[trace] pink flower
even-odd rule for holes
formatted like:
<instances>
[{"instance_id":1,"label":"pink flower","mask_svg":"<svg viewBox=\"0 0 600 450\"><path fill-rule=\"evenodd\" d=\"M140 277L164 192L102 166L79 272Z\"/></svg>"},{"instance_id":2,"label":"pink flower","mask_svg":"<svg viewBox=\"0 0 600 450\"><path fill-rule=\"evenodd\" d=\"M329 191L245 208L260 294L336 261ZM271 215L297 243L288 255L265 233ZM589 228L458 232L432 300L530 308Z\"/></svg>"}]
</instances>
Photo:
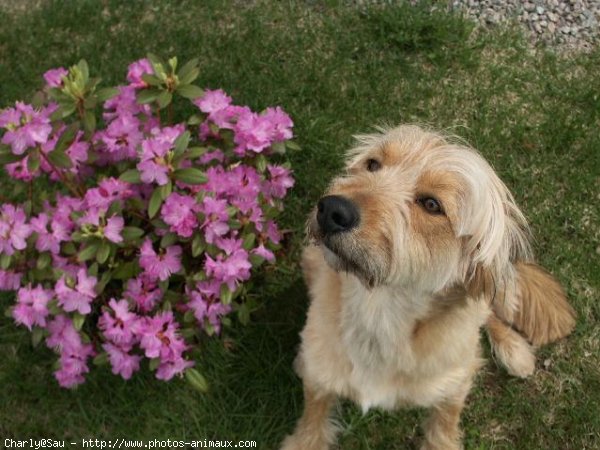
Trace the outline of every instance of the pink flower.
<instances>
[{"instance_id":1,"label":"pink flower","mask_svg":"<svg viewBox=\"0 0 600 450\"><path fill-rule=\"evenodd\" d=\"M219 89L215 90L206 90L203 96L197 99L193 102L202 112L207 113L213 113L222 110L230 105L232 100L231 97L227 96L223 90Z\"/></svg>"},{"instance_id":2,"label":"pink flower","mask_svg":"<svg viewBox=\"0 0 600 450\"><path fill-rule=\"evenodd\" d=\"M60 251L60 243L69 239L69 233L64 225L59 220L55 219L50 220L46 213L40 213L38 216L31 219L31 230L37 234L36 245L36 249L41 252L48 251L54 254L58 254Z\"/></svg>"},{"instance_id":3,"label":"pink flower","mask_svg":"<svg viewBox=\"0 0 600 450\"><path fill-rule=\"evenodd\" d=\"M148 277L165 281L173 274L181 270L181 255L182 251L181 247L176 245L168 247L163 253L161 248L161 254L157 254L152 247L152 242L146 238L141 248L140 265L144 270Z\"/></svg>"},{"instance_id":4,"label":"pink flower","mask_svg":"<svg viewBox=\"0 0 600 450\"><path fill-rule=\"evenodd\" d=\"M274 132L272 123L267 119L254 113L240 114L240 116L234 129L235 133L234 141L238 146L235 151L240 155L243 155L244 151L248 149L254 152L259 153L271 145Z\"/></svg>"},{"instance_id":5,"label":"pink flower","mask_svg":"<svg viewBox=\"0 0 600 450\"><path fill-rule=\"evenodd\" d=\"M213 243L217 237L222 236L229 231L228 221L229 217L227 209L227 202L224 200L217 200L209 196L204 197L201 211L205 214L205 219L201 227L205 234L206 243Z\"/></svg>"},{"instance_id":6,"label":"pink flower","mask_svg":"<svg viewBox=\"0 0 600 450\"><path fill-rule=\"evenodd\" d=\"M177 193L173 192L167 198L162 206L161 213L163 219L166 224L170 225L170 231L174 232L183 237L190 237L193 233L194 229L198 226L196 215L200 208L196 201L193 197L181 195Z\"/></svg>"},{"instance_id":7,"label":"pink flower","mask_svg":"<svg viewBox=\"0 0 600 450\"><path fill-rule=\"evenodd\" d=\"M159 185L165 185L168 181L168 173L173 169L167 161L167 154L173 148L174 142L179 135L186 129L181 124L174 127L166 127L162 129L156 128L152 130L153 137L142 141L141 147L142 151L140 157L140 161L137 165L140 175L141 180L145 183L151 183L155 182Z\"/></svg>"},{"instance_id":8,"label":"pink flower","mask_svg":"<svg viewBox=\"0 0 600 450\"><path fill-rule=\"evenodd\" d=\"M93 348L91 344L83 344L81 337L73 325L71 319L64 315L58 315L48 323L47 329L50 335L46 338L46 343L48 347L57 349L60 353L60 367L54 374L56 379L62 387L70 388L82 383L85 381L83 375L89 371L87 364L87 359L94 354Z\"/></svg>"},{"instance_id":9,"label":"pink flower","mask_svg":"<svg viewBox=\"0 0 600 450\"><path fill-rule=\"evenodd\" d=\"M153 126L157 126L157 119L150 117L152 114L151 105L141 105L137 103L136 94L136 87L129 85L131 86L118 86L119 93L104 103L105 112L103 114L104 119L107 123L119 116L134 116L143 115L146 122L143 125L145 130L150 130ZM150 126L150 128L145 127Z\"/></svg>"},{"instance_id":10,"label":"pink flower","mask_svg":"<svg viewBox=\"0 0 600 450\"><path fill-rule=\"evenodd\" d=\"M53 104L48 106L44 109L39 111L34 110L32 106L17 101L15 109L9 109L0 115L0 126L7 130L2 138L1 142L5 144L10 145L14 154L19 155L23 154L27 148L34 147L39 144L43 144L47 141L52 129L50 122L50 115L56 110L57 105Z\"/></svg>"},{"instance_id":11,"label":"pink flower","mask_svg":"<svg viewBox=\"0 0 600 450\"><path fill-rule=\"evenodd\" d=\"M271 124L272 136L272 141L277 142L291 139L293 135L292 131L293 123L290 117L279 107L274 108L267 108L265 112L262 115L263 119L267 120Z\"/></svg>"},{"instance_id":12,"label":"pink flower","mask_svg":"<svg viewBox=\"0 0 600 450\"><path fill-rule=\"evenodd\" d=\"M161 363L158 368L156 374L156 378L165 381L172 379L175 375L179 375L186 369L195 365L193 361L189 361L180 356L171 359L171 360Z\"/></svg>"},{"instance_id":13,"label":"pink flower","mask_svg":"<svg viewBox=\"0 0 600 450\"><path fill-rule=\"evenodd\" d=\"M288 189L294 186L294 180L291 175L291 171L282 166L267 165L267 166L270 177L270 180L263 183L263 193L269 198L273 197L276 198L284 198Z\"/></svg>"},{"instance_id":14,"label":"pink flower","mask_svg":"<svg viewBox=\"0 0 600 450\"><path fill-rule=\"evenodd\" d=\"M249 279L250 275L251 264L248 259L248 254L244 249L240 249L225 258L220 253L214 261L207 253L204 267L208 276L213 277L217 280L228 285L229 289L233 291L237 288L237 284L241 281Z\"/></svg>"},{"instance_id":15,"label":"pink flower","mask_svg":"<svg viewBox=\"0 0 600 450\"><path fill-rule=\"evenodd\" d=\"M108 306L112 309L112 314L105 309L98 321L98 326L102 331L106 339L117 345L124 347L130 347L137 342L136 336L137 324L139 319L137 315L129 311L129 305L126 299L117 301L114 298L109 300Z\"/></svg>"},{"instance_id":16,"label":"pink flower","mask_svg":"<svg viewBox=\"0 0 600 450\"><path fill-rule=\"evenodd\" d=\"M204 326L205 320L211 325L217 334L220 332L221 324L221 317L231 312L231 305L225 305L221 303L218 298L218 293L202 291L190 290L186 288L186 293L189 299L188 306L194 313L195 317L200 324ZM220 285L217 281L217 288L218 290Z\"/></svg>"},{"instance_id":17,"label":"pink flower","mask_svg":"<svg viewBox=\"0 0 600 450\"><path fill-rule=\"evenodd\" d=\"M124 227L124 221L123 217L118 216L114 216L107 219L107 222L103 229L104 236L110 241L115 243L119 243L123 241L121 234Z\"/></svg>"},{"instance_id":18,"label":"pink flower","mask_svg":"<svg viewBox=\"0 0 600 450\"><path fill-rule=\"evenodd\" d=\"M148 312L152 310L156 304L162 297L162 292L158 288L155 280L142 273L139 277L128 280L126 289L123 294L125 298L129 299L135 303L139 311L144 312Z\"/></svg>"},{"instance_id":19,"label":"pink flower","mask_svg":"<svg viewBox=\"0 0 600 450\"><path fill-rule=\"evenodd\" d=\"M102 179L97 188L88 189L84 197L88 207L103 209L108 209L114 201L122 201L134 195L130 184L115 178L110 178Z\"/></svg>"},{"instance_id":20,"label":"pink flower","mask_svg":"<svg viewBox=\"0 0 600 450\"><path fill-rule=\"evenodd\" d=\"M77 274L77 284L71 287L67 284L65 276L61 277L56 284L55 288L55 292L57 296L59 305L61 305L65 311L70 312L76 311L83 315L87 314L91 312L91 303L96 296L95 287L97 282L97 278L92 276L88 276L86 269L80 268Z\"/></svg>"},{"instance_id":21,"label":"pink flower","mask_svg":"<svg viewBox=\"0 0 600 450\"><path fill-rule=\"evenodd\" d=\"M91 345L82 346L80 352L73 354L68 354L62 353L59 360L60 364L60 368L54 372L54 375L61 387L68 388L74 387L85 382L84 374L89 372L89 368L87 365L87 359L94 354L93 349Z\"/></svg>"},{"instance_id":22,"label":"pink flower","mask_svg":"<svg viewBox=\"0 0 600 450\"><path fill-rule=\"evenodd\" d=\"M130 64L128 68L127 79L130 83L130 86L137 88L144 88L148 86L146 82L142 80L142 75L147 74L154 74L154 71L150 62L150 61L144 58Z\"/></svg>"},{"instance_id":23,"label":"pink flower","mask_svg":"<svg viewBox=\"0 0 600 450\"><path fill-rule=\"evenodd\" d=\"M63 86L64 82L63 78L68 75L68 70L62 67L58 67L60 68L50 69L44 73L43 77L46 82L47 86L51 88L60 88Z\"/></svg>"},{"instance_id":24,"label":"pink flower","mask_svg":"<svg viewBox=\"0 0 600 450\"><path fill-rule=\"evenodd\" d=\"M33 325L37 325L42 327L46 327L46 318L49 313L47 306L48 302L53 298L53 291L44 289L41 285L34 288L29 285L18 290L17 295L17 304L14 308L12 314L17 324L23 324L31 331Z\"/></svg>"},{"instance_id":25,"label":"pink flower","mask_svg":"<svg viewBox=\"0 0 600 450\"><path fill-rule=\"evenodd\" d=\"M17 272L8 271L0 270L0 291L11 291L16 290L20 287L22 274Z\"/></svg>"},{"instance_id":26,"label":"pink flower","mask_svg":"<svg viewBox=\"0 0 600 450\"><path fill-rule=\"evenodd\" d=\"M140 129L140 122L138 118L130 114L125 113L119 115L107 126L106 130L98 133L97 135L105 145L104 150L110 153L120 154L119 159L135 158L137 154L137 147L142 140L143 135Z\"/></svg>"},{"instance_id":27,"label":"pink flower","mask_svg":"<svg viewBox=\"0 0 600 450\"><path fill-rule=\"evenodd\" d=\"M0 208L0 253L4 253L8 255L14 254L15 250L22 250L26 248L26 239L30 236L32 231L31 226L25 223L26 219L24 210L11 204L3 204Z\"/></svg>"},{"instance_id":28,"label":"pink flower","mask_svg":"<svg viewBox=\"0 0 600 450\"><path fill-rule=\"evenodd\" d=\"M140 346L145 352L146 357L151 358L161 358L161 360L167 361L174 357L181 354L186 348L185 343L177 333L178 328L171 311L162 311L151 317L145 317L144 323L140 325Z\"/></svg>"},{"instance_id":29,"label":"pink flower","mask_svg":"<svg viewBox=\"0 0 600 450\"><path fill-rule=\"evenodd\" d=\"M101 344L108 356L111 366L113 375L121 375L124 380L129 380L134 372L138 371L141 359L141 356L137 355L132 355L127 352L131 349L126 350L122 347L108 343Z\"/></svg>"},{"instance_id":30,"label":"pink flower","mask_svg":"<svg viewBox=\"0 0 600 450\"><path fill-rule=\"evenodd\" d=\"M261 243L260 245L252 250L251 253L257 255L270 262L274 262L275 258L275 256L272 251L268 249Z\"/></svg>"},{"instance_id":31,"label":"pink flower","mask_svg":"<svg viewBox=\"0 0 600 450\"><path fill-rule=\"evenodd\" d=\"M73 353L77 353L80 349L82 345L81 338L74 326L70 318L65 315L57 315L48 323L47 330L49 331L49 335L46 339L46 343L48 347L57 349L62 352Z\"/></svg>"}]
</instances>

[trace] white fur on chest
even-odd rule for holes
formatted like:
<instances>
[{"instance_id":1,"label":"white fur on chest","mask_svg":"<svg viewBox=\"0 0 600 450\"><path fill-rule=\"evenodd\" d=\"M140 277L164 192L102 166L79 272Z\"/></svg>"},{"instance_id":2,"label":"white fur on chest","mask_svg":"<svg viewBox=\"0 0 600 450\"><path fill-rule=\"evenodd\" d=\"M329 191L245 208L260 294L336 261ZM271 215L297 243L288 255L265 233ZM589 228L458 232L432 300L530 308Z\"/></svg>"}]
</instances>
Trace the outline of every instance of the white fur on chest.
<instances>
[{"instance_id":1,"label":"white fur on chest","mask_svg":"<svg viewBox=\"0 0 600 450\"><path fill-rule=\"evenodd\" d=\"M366 291L357 280L352 280L349 276L342 284L342 314L341 319L342 345L353 366L347 382L357 398L355 399L365 411L372 407L392 409L401 404L409 404L427 406L439 400L444 393L455 390L469 371L469 366L447 367L441 362L439 370L431 370L431 363L427 360L427 368L424 368L426 358L413 349L413 333L417 321L427 315L430 304L428 300L397 291L395 292L385 289Z\"/></svg>"}]
</instances>

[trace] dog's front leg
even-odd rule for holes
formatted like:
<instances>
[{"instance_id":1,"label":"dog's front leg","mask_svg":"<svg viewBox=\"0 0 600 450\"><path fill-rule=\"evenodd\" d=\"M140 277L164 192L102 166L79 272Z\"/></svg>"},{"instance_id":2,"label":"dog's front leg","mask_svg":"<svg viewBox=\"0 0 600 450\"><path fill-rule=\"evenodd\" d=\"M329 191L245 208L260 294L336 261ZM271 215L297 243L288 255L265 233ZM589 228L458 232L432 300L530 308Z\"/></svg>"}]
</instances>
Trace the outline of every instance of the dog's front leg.
<instances>
[{"instance_id":1,"label":"dog's front leg","mask_svg":"<svg viewBox=\"0 0 600 450\"><path fill-rule=\"evenodd\" d=\"M461 412L464 406L465 395L461 398L455 398L446 400L432 408L429 416L424 425L425 439L420 450L458 450L462 449L462 437L459 425Z\"/></svg>"},{"instance_id":2,"label":"dog's front leg","mask_svg":"<svg viewBox=\"0 0 600 450\"><path fill-rule=\"evenodd\" d=\"M281 450L328 450L335 440L336 428L330 419L331 411L337 397L334 394L321 392L314 390L305 383L304 386L304 411L302 416L298 422L294 433L286 438L282 444Z\"/></svg>"}]
</instances>

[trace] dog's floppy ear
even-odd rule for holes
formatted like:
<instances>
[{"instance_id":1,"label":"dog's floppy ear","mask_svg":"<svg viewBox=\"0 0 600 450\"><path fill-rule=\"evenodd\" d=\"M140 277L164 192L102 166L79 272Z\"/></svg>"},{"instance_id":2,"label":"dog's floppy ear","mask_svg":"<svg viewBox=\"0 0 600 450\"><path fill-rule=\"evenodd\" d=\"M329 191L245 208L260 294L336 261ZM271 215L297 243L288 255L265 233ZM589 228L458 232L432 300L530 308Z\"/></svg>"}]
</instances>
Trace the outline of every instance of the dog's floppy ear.
<instances>
[{"instance_id":1,"label":"dog's floppy ear","mask_svg":"<svg viewBox=\"0 0 600 450\"><path fill-rule=\"evenodd\" d=\"M483 296L491 300L500 296L505 296L514 284L516 273L514 266L516 261L529 261L531 257L529 241L529 230L525 217L516 204L511 193L489 165L481 158L481 171L475 179L470 179L470 186L462 213L462 225L464 241L465 266L464 281L469 293L475 297Z\"/></svg>"}]
</instances>

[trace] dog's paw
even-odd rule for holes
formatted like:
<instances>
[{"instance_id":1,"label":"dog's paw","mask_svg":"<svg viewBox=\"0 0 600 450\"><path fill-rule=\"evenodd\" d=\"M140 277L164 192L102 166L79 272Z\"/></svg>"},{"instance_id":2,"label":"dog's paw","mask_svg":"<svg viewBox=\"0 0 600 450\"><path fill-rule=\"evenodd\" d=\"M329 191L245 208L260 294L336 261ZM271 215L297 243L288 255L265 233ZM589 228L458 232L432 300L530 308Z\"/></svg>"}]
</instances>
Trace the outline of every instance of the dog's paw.
<instances>
[{"instance_id":1,"label":"dog's paw","mask_svg":"<svg viewBox=\"0 0 600 450\"><path fill-rule=\"evenodd\" d=\"M311 442L307 442L307 439L303 436L299 436L296 434L288 435L284 440L281 445L280 450L329 450L329 444L322 442L317 443Z\"/></svg>"},{"instance_id":2,"label":"dog's paw","mask_svg":"<svg viewBox=\"0 0 600 450\"><path fill-rule=\"evenodd\" d=\"M501 363L505 366L509 374L521 378L525 378L533 374L535 370L535 366L536 358L532 346L520 336L518 338L507 340L501 345L496 346L495 350L496 356L500 359Z\"/></svg>"}]
</instances>

